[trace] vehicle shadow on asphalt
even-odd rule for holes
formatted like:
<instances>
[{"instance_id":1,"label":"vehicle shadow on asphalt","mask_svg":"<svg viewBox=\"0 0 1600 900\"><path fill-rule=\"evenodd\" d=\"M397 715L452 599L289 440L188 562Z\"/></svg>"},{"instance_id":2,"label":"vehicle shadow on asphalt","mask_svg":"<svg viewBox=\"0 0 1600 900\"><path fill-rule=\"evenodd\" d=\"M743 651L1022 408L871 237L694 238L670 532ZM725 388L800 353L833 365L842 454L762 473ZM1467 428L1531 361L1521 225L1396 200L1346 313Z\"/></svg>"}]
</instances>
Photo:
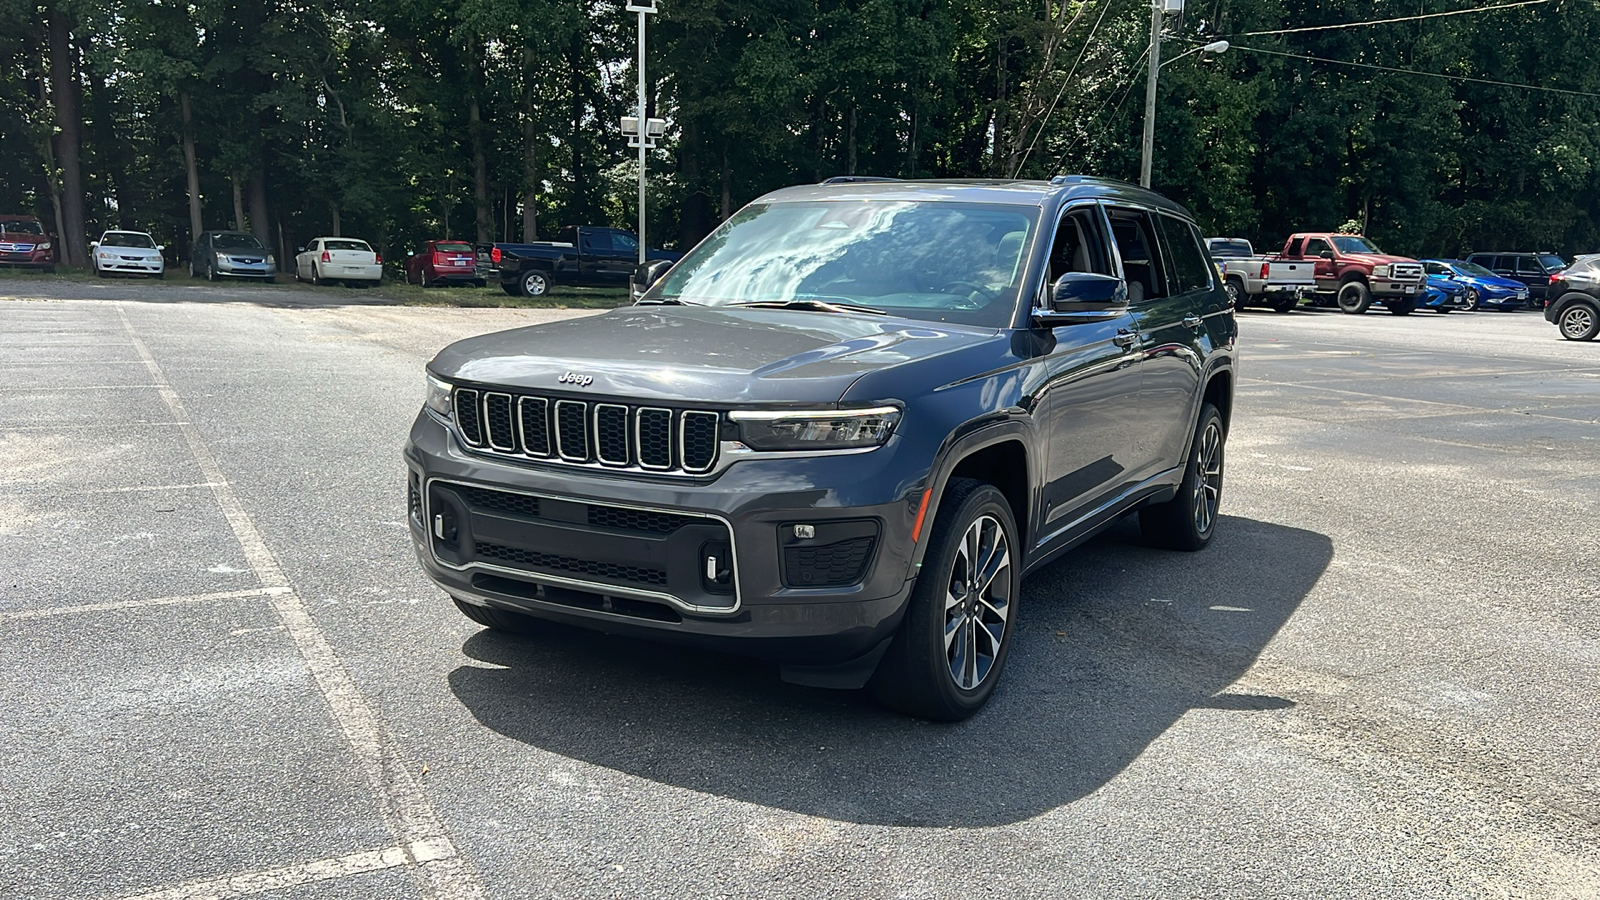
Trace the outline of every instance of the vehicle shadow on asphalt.
<instances>
[{"instance_id":1,"label":"vehicle shadow on asphalt","mask_svg":"<svg viewBox=\"0 0 1600 900\"><path fill-rule=\"evenodd\" d=\"M529 638L479 631L462 648L469 658L495 666L462 665L448 677L454 693L485 727L536 748L673 786L794 812L863 824L976 827L1015 823L1080 799L1117 776L1190 709L1217 709L1255 716L1294 705L1287 699L1228 692L1302 602L1332 559L1332 541L1319 533L1237 517L1224 517L1212 546L1196 555L1146 549L1131 517L1025 582L1017 636L1004 681L985 710L967 722L951 725L913 720L879 709L864 692L832 692L780 683L772 664L550 625Z\"/></svg>"}]
</instances>

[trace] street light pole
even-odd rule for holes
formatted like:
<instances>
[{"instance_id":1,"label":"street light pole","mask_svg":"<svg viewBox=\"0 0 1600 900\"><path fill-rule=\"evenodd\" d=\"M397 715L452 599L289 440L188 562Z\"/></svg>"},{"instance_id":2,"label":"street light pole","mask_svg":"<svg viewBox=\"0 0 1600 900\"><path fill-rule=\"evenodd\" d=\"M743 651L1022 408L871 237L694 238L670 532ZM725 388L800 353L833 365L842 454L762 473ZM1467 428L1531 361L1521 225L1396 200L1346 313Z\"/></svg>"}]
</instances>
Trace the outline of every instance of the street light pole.
<instances>
[{"instance_id":1,"label":"street light pole","mask_svg":"<svg viewBox=\"0 0 1600 900\"><path fill-rule=\"evenodd\" d=\"M630 145L638 147L638 188L639 192L638 261L641 266L646 262L646 176L647 150L654 146L654 139L664 131L664 121L647 118L646 75L646 16L657 13L657 0L629 0L625 9L637 13L638 45L638 86L636 118L622 117L622 127L624 134L630 135Z\"/></svg>"},{"instance_id":2,"label":"street light pole","mask_svg":"<svg viewBox=\"0 0 1600 900\"><path fill-rule=\"evenodd\" d=\"M638 83L637 116L642 127L647 120L645 67L646 55L646 19L647 13L643 5L637 8L638 22ZM639 190L638 263L643 266L646 260L646 140L639 140Z\"/></svg>"}]
</instances>

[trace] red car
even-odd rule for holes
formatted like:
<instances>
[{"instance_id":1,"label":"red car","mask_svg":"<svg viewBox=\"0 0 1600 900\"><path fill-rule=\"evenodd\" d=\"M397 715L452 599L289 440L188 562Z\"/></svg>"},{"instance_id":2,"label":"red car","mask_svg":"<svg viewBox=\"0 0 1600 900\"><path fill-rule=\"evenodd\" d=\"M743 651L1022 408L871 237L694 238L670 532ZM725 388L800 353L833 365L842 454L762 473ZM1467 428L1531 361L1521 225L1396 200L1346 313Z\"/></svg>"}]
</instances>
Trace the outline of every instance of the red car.
<instances>
[{"instance_id":1,"label":"red car","mask_svg":"<svg viewBox=\"0 0 1600 900\"><path fill-rule=\"evenodd\" d=\"M7 266L41 269L47 272L53 271L58 257L54 239L35 217L24 215L0 215L0 265Z\"/></svg>"},{"instance_id":2,"label":"red car","mask_svg":"<svg viewBox=\"0 0 1600 900\"><path fill-rule=\"evenodd\" d=\"M406 282L427 286L435 284L469 283L482 288L486 282L476 272L477 256L474 247L465 241L438 240L426 242L420 249L409 256L405 264Z\"/></svg>"}]
</instances>

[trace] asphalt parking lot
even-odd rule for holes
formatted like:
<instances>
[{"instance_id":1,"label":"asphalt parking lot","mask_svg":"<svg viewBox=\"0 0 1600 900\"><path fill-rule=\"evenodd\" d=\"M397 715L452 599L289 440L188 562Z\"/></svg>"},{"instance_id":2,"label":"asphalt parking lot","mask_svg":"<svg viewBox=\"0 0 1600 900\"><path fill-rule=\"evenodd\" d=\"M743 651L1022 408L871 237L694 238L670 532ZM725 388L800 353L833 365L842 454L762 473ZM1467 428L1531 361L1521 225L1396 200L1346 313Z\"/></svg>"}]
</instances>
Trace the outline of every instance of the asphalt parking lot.
<instances>
[{"instance_id":1,"label":"asphalt parking lot","mask_svg":"<svg viewBox=\"0 0 1600 900\"><path fill-rule=\"evenodd\" d=\"M553 627L528 639L488 634L466 620L417 571L406 535L400 445L422 398L422 363L455 338L580 312L290 304L270 287L2 281L0 287L0 898L54 898L991 897L1598 897L1600 882L1600 344L1564 343L1538 313L1415 315L1247 312L1221 528L1213 547L1194 556L1146 550L1126 523L1028 581L1007 680L983 714L955 727L897 718L859 696L782 685L770 666Z\"/></svg>"}]
</instances>

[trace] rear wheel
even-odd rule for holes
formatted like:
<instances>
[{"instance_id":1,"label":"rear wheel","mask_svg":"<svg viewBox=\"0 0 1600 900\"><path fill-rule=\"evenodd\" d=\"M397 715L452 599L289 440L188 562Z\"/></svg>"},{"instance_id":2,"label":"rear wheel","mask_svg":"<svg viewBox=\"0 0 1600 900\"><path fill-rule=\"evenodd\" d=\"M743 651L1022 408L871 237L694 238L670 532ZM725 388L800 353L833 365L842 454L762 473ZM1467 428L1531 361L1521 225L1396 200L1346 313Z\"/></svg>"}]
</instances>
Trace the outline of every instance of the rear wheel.
<instances>
[{"instance_id":1,"label":"rear wheel","mask_svg":"<svg viewBox=\"0 0 1600 900\"><path fill-rule=\"evenodd\" d=\"M1156 546L1173 550L1196 551L1206 546L1213 536L1219 512L1224 470L1226 433L1219 411L1211 403L1203 403L1183 478L1176 496L1172 500L1142 508L1139 516L1141 528L1147 541Z\"/></svg>"},{"instance_id":2,"label":"rear wheel","mask_svg":"<svg viewBox=\"0 0 1600 900\"><path fill-rule=\"evenodd\" d=\"M899 630L874 675L869 688L880 703L907 714L940 721L957 721L970 717L986 703L997 685L1012 642L1022 569L1013 514L1005 496L993 485L971 479L953 479L940 501L921 570Z\"/></svg>"},{"instance_id":3,"label":"rear wheel","mask_svg":"<svg viewBox=\"0 0 1600 900\"><path fill-rule=\"evenodd\" d=\"M1583 301L1574 301L1558 314L1557 323L1563 338L1574 341L1588 341L1594 339L1600 331L1600 307Z\"/></svg>"},{"instance_id":4,"label":"rear wheel","mask_svg":"<svg viewBox=\"0 0 1600 900\"><path fill-rule=\"evenodd\" d=\"M1228 278L1225 283L1225 290L1231 303L1235 309L1243 309L1246 304L1247 297L1241 281L1236 278Z\"/></svg>"},{"instance_id":5,"label":"rear wheel","mask_svg":"<svg viewBox=\"0 0 1600 900\"><path fill-rule=\"evenodd\" d=\"M1270 305L1273 310L1279 313L1287 313L1293 310L1298 304L1298 298L1292 295L1273 300Z\"/></svg>"},{"instance_id":6,"label":"rear wheel","mask_svg":"<svg viewBox=\"0 0 1600 900\"><path fill-rule=\"evenodd\" d=\"M503 281L501 283L501 287L504 293L510 296L519 296L520 292L517 284Z\"/></svg>"},{"instance_id":7,"label":"rear wheel","mask_svg":"<svg viewBox=\"0 0 1600 900\"><path fill-rule=\"evenodd\" d=\"M538 270L531 270L522 274L520 284L522 295L530 297L544 296L549 290L549 279L547 274Z\"/></svg>"},{"instance_id":8,"label":"rear wheel","mask_svg":"<svg viewBox=\"0 0 1600 900\"><path fill-rule=\"evenodd\" d=\"M492 608L483 607L452 597L455 604L464 615L471 620L490 629L510 633L526 634L536 630L537 620L523 614Z\"/></svg>"},{"instance_id":9,"label":"rear wheel","mask_svg":"<svg viewBox=\"0 0 1600 900\"><path fill-rule=\"evenodd\" d=\"M1371 296L1369 288L1363 281L1353 280L1341 285L1336 296L1336 302L1341 311L1348 314L1364 314L1371 305Z\"/></svg>"}]
</instances>

